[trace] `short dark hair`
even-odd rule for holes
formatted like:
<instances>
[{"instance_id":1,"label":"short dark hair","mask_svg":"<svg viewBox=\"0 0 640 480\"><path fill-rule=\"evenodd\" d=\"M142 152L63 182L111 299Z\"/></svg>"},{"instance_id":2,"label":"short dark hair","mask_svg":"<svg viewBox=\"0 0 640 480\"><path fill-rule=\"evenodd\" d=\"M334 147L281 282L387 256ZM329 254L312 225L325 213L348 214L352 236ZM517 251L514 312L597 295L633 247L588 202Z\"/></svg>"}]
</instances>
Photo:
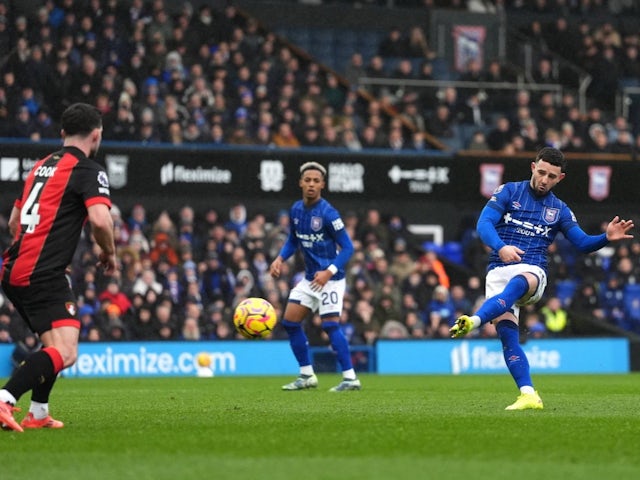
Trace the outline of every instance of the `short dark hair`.
<instances>
[{"instance_id":1,"label":"short dark hair","mask_svg":"<svg viewBox=\"0 0 640 480\"><path fill-rule=\"evenodd\" d=\"M552 165L560 167L563 174L566 171L567 163L563 153L559 150L555 148L549 147L543 147L538 153L536 157L535 162L542 160Z\"/></svg>"},{"instance_id":2,"label":"short dark hair","mask_svg":"<svg viewBox=\"0 0 640 480\"><path fill-rule=\"evenodd\" d=\"M301 177L306 171L311 170L316 170L320 172L325 179L327 172L325 168L325 167L318 163L313 161L311 161L303 164L300 168L300 171Z\"/></svg>"},{"instance_id":3,"label":"short dark hair","mask_svg":"<svg viewBox=\"0 0 640 480\"><path fill-rule=\"evenodd\" d=\"M67 108L63 113L61 119L61 126L67 136L80 135L89 135L94 129L102 127L102 116L100 111L94 106L84 103L74 103Z\"/></svg>"}]
</instances>

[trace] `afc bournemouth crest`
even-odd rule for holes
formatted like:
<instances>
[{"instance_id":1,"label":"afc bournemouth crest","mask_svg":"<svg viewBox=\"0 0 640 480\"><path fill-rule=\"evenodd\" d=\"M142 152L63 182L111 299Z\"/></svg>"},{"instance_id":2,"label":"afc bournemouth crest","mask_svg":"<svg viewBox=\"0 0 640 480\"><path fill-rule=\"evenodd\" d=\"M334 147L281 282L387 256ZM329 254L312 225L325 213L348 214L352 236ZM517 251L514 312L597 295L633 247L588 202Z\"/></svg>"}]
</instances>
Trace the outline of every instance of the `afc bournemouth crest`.
<instances>
[{"instance_id":1,"label":"afc bournemouth crest","mask_svg":"<svg viewBox=\"0 0 640 480\"><path fill-rule=\"evenodd\" d=\"M68 311L71 316L75 316L77 312L77 308L75 303L71 302L66 302L65 305L66 310Z\"/></svg>"},{"instance_id":2,"label":"afc bournemouth crest","mask_svg":"<svg viewBox=\"0 0 640 480\"><path fill-rule=\"evenodd\" d=\"M127 155L118 155L108 154L105 158L105 162L110 183L110 186L115 189L120 189L127 185L127 177L129 158Z\"/></svg>"}]
</instances>

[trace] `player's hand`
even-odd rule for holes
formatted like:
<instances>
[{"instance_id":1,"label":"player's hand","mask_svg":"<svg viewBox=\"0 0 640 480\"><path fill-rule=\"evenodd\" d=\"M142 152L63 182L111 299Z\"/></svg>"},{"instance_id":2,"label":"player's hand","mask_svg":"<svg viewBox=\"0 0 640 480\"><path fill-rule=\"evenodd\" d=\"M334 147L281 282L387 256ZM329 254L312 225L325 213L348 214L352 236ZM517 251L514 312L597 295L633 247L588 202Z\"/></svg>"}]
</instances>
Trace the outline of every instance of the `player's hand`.
<instances>
[{"instance_id":1,"label":"player's hand","mask_svg":"<svg viewBox=\"0 0 640 480\"><path fill-rule=\"evenodd\" d=\"M280 258L276 258L272 263L270 266L269 271L270 275L274 278L279 278L281 271L281 267L282 261Z\"/></svg>"},{"instance_id":2,"label":"player's hand","mask_svg":"<svg viewBox=\"0 0 640 480\"><path fill-rule=\"evenodd\" d=\"M326 283L328 282L333 275L331 271L327 270L322 270L324 271L319 271L315 273L314 278L310 283L311 289L314 291L321 291Z\"/></svg>"},{"instance_id":3,"label":"player's hand","mask_svg":"<svg viewBox=\"0 0 640 480\"><path fill-rule=\"evenodd\" d=\"M521 254L522 256L525 252L519 248L511 245L506 245L500 249L498 253L500 258L502 262L507 263L516 263L522 261Z\"/></svg>"},{"instance_id":4,"label":"player's hand","mask_svg":"<svg viewBox=\"0 0 640 480\"><path fill-rule=\"evenodd\" d=\"M634 228L634 224L632 220L624 220L619 218L619 216L615 216L611 222L607 225L606 232L606 236L609 241L613 241L625 239L630 239L634 236L627 233L633 228Z\"/></svg>"},{"instance_id":5,"label":"player's hand","mask_svg":"<svg viewBox=\"0 0 640 480\"><path fill-rule=\"evenodd\" d=\"M118 269L118 263L117 258L115 253L111 254L101 252L98 256L99 260L97 264L97 268L102 269L105 275L110 276L114 274Z\"/></svg>"}]
</instances>

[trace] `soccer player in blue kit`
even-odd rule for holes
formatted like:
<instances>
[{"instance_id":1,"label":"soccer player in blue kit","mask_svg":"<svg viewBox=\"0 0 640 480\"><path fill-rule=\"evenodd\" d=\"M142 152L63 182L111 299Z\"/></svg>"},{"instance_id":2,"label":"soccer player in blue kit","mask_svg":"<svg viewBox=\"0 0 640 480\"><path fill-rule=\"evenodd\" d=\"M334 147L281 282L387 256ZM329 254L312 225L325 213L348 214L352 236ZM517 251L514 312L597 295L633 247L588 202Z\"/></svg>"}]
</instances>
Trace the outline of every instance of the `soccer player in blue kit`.
<instances>
[{"instance_id":1,"label":"soccer player in blue kit","mask_svg":"<svg viewBox=\"0 0 640 480\"><path fill-rule=\"evenodd\" d=\"M482 211L477 223L477 231L484 244L491 248L486 279L486 300L473 316L461 315L450 330L451 336L455 338L463 336L488 322L494 322L499 337L502 343L505 362L520 391L519 398L505 410L543 409L543 403L531 381L529 364L525 354L519 343L518 307L539 301L543 294L547 283L546 269L548 248L558 233L562 232L572 245L584 253L595 252L612 241L634 238L627 232L634 227L633 221L620 219L617 215L607 226L606 232L599 235L587 235L580 227L573 213L566 204L550 191L565 177L566 161L562 152L554 148L546 147L539 151L531 166L531 180L507 183L498 187Z\"/></svg>"},{"instance_id":2,"label":"soccer player in blue kit","mask_svg":"<svg viewBox=\"0 0 640 480\"><path fill-rule=\"evenodd\" d=\"M343 381L329 390L338 391L360 390L361 384L353 369L348 342L339 325L346 285L344 269L353 253L353 245L338 211L320 195L325 185L326 169L317 162L308 162L301 165L299 185L302 191L302 199L295 202L290 210L290 233L278 256L270 266L270 273L275 279L280 276L282 263L294 254L300 246L304 256L305 266L305 276L290 292L282 323L289 337L291 347L300 368L300 374L296 380L281 387L286 391L302 390L317 387L318 383L310 358L308 340L301 323L310 312L318 311L322 320L322 327L329 337L331 345L342 369Z\"/></svg>"}]
</instances>

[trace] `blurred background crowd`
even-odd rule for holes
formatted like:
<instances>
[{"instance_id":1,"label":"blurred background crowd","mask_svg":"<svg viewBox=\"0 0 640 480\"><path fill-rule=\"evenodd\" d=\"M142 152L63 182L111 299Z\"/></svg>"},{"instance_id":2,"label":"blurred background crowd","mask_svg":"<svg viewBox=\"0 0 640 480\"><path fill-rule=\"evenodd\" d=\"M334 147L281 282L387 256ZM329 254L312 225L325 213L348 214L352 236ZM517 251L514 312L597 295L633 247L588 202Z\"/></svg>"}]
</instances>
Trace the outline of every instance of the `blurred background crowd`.
<instances>
[{"instance_id":1,"label":"blurred background crowd","mask_svg":"<svg viewBox=\"0 0 640 480\"><path fill-rule=\"evenodd\" d=\"M363 149L421 150L433 147L434 141L451 148L529 151L546 144L577 152L632 153L640 146L639 123L628 117L637 114L615 103L621 86L640 86L640 36L636 23L640 9L635 1L604 2L599 0L473 1L403 1L359 3L421 8L427 13L439 7L505 16L525 44L533 46L532 66L525 73L510 56L467 62L460 71L452 69L429 42L429 24L416 24L406 31L396 26L387 31L350 32L359 43L346 44L347 32L332 33L344 37L331 58L317 58L304 49L318 49L296 28L276 33L229 2L218 8L205 3L168 3L163 0L47 0L30 15L17 14L7 0L0 1L0 136L37 139L57 137L59 115L70 102L83 101L97 105L105 116L105 140L176 144L195 143L256 145L282 147L312 146ZM413 80L493 83L516 82L524 88L511 90L434 85L417 87L397 82ZM580 105L575 79L568 77L566 65L589 76L586 105ZM393 85L362 83L362 78L396 80ZM530 89L532 85L561 86L561 90Z\"/></svg>"},{"instance_id":2,"label":"blurred background crowd","mask_svg":"<svg viewBox=\"0 0 640 480\"><path fill-rule=\"evenodd\" d=\"M79 314L82 322L81 341L241 339L232 326L232 307L248 296L266 297L281 315L290 289L303 275L302 259L298 254L284 265L281 279L272 279L267 271L289 232L288 211L249 215L244 204L235 205L226 213L212 208L200 216L189 206L183 206L175 218L164 210L150 219L144 205L136 204L130 212L121 212L116 205L112 210L122 271L114 278L103 277L97 269L96 245L86 231L68 273L78 300ZM342 326L352 345L372 344L379 338L448 338L448 329L460 314L471 312L483 298L486 252L471 228L463 233L459 255L449 255L431 244L421 243L408 229L401 215L385 216L373 207L365 212L343 211L343 219L356 249L347 269L347 290ZM640 240L603 250L594 255L579 255L561 238L550 249L549 286L542 302L521 312L524 337L568 336L580 330L579 323L584 317L603 325L638 332L640 304L630 305L624 288L638 287L640 276ZM28 335L11 304L0 296L0 342L22 341ZM306 323L309 338L312 345L329 345L317 314ZM3 248L9 241L4 218L0 229ZM488 325L476 335L495 336L492 326ZM273 338L287 338L278 327Z\"/></svg>"}]
</instances>

